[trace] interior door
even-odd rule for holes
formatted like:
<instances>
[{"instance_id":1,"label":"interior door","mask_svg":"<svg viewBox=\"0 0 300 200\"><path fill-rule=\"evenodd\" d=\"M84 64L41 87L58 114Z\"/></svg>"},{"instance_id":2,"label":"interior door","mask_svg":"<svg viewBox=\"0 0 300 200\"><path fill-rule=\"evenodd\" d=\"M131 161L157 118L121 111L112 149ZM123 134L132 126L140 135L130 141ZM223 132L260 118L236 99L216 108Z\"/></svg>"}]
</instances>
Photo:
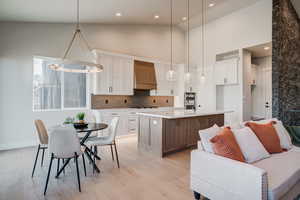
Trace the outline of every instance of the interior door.
<instances>
[{"instance_id":1,"label":"interior door","mask_svg":"<svg viewBox=\"0 0 300 200\"><path fill-rule=\"evenodd\" d=\"M265 92L265 118L268 119L272 118L272 69L270 68L265 68L264 71L264 77L265 82L264 86Z\"/></svg>"}]
</instances>

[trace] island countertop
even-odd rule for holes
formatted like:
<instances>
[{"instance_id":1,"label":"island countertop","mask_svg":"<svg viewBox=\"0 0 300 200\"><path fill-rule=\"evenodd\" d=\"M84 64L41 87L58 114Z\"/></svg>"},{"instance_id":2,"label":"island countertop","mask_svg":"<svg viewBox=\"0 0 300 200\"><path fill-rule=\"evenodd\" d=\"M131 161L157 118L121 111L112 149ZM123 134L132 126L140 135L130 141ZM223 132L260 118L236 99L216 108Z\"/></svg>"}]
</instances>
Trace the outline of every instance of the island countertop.
<instances>
[{"instance_id":1,"label":"island countertop","mask_svg":"<svg viewBox=\"0 0 300 200\"><path fill-rule=\"evenodd\" d=\"M192 117L205 116L222 114L234 112L230 110L224 110L206 111L198 111L190 110L176 109L172 109L174 110L164 111L160 111L142 112L137 112L136 114L143 116L155 117L167 119L189 118Z\"/></svg>"}]
</instances>

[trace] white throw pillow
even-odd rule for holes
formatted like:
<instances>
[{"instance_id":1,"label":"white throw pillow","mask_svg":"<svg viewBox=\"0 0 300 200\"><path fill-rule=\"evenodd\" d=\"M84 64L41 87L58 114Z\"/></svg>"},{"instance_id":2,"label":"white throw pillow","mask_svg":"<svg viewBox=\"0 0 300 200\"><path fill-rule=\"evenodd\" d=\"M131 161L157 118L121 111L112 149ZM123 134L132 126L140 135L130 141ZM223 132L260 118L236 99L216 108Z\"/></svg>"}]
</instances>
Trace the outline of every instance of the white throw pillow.
<instances>
[{"instance_id":1,"label":"white throw pillow","mask_svg":"<svg viewBox=\"0 0 300 200\"><path fill-rule=\"evenodd\" d=\"M293 147L291 138L288 132L285 128L282 122L283 121L275 121L277 122L274 126L278 135L280 140L280 144L283 149L289 150Z\"/></svg>"},{"instance_id":2,"label":"white throw pillow","mask_svg":"<svg viewBox=\"0 0 300 200\"><path fill-rule=\"evenodd\" d=\"M275 127L278 136L279 136L281 148L288 150L289 150L293 147L291 138L288 132L283 125L282 121L281 121L276 118L274 118L270 119L257 121L250 121L252 122L260 124L265 124L270 122L271 121L276 121L276 124L274 124L274 129ZM243 122L242 125L245 126L246 122Z\"/></svg>"},{"instance_id":3,"label":"white throw pillow","mask_svg":"<svg viewBox=\"0 0 300 200\"><path fill-rule=\"evenodd\" d=\"M212 144L210 141L213 137L217 135L221 128L217 125L215 123L215 125L207 129L199 130L199 134L204 151L212 153L214 153L213 149Z\"/></svg>"},{"instance_id":4,"label":"white throw pillow","mask_svg":"<svg viewBox=\"0 0 300 200\"><path fill-rule=\"evenodd\" d=\"M239 144L241 150L247 163L251 163L270 157L270 155L259 140L253 131L248 127L243 127L245 128L238 129L234 129L232 130L236 139L238 144Z\"/></svg>"}]
</instances>

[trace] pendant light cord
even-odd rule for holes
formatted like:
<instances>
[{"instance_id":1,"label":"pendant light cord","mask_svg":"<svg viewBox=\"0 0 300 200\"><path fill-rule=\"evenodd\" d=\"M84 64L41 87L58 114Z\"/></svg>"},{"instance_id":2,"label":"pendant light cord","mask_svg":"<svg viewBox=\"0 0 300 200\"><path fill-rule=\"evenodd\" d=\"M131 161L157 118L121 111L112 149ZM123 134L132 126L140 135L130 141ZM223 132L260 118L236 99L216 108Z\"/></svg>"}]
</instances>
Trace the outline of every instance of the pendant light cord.
<instances>
[{"instance_id":1,"label":"pendant light cord","mask_svg":"<svg viewBox=\"0 0 300 200\"><path fill-rule=\"evenodd\" d=\"M171 42L171 46L170 44L171 48L171 52L170 50L171 54L170 56L171 60L171 63L170 70L173 70L173 0L170 0L170 30Z\"/></svg>"},{"instance_id":2,"label":"pendant light cord","mask_svg":"<svg viewBox=\"0 0 300 200\"><path fill-rule=\"evenodd\" d=\"M79 6L79 0L77 0L77 21L76 28L79 29L79 20L80 22L79 15L79 8L80 4Z\"/></svg>"},{"instance_id":3,"label":"pendant light cord","mask_svg":"<svg viewBox=\"0 0 300 200\"><path fill-rule=\"evenodd\" d=\"M204 76L204 62L205 64L204 59L204 55L205 57L204 50L205 47L204 42L204 33L205 29L204 31L205 23L205 18L204 20L205 14L205 6L204 8L205 4L205 0L202 0L202 74L200 75Z\"/></svg>"},{"instance_id":4,"label":"pendant light cord","mask_svg":"<svg viewBox=\"0 0 300 200\"><path fill-rule=\"evenodd\" d=\"M190 0L187 0L187 17L188 17L187 21L188 19L187 24L187 39L188 41L187 46L187 71L189 74L190 70L190 58L189 60L190 56Z\"/></svg>"},{"instance_id":5,"label":"pendant light cord","mask_svg":"<svg viewBox=\"0 0 300 200\"><path fill-rule=\"evenodd\" d=\"M77 19L76 24L76 29L68 46L63 57L63 59L66 59L67 55L68 55L71 48L75 39L76 39L77 34L79 38L79 39L83 41L84 44L89 51L93 51L92 50L87 41L83 35L80 29L80 7L79 0L77 0L76 18Z\"/></svg>"}]
</instances>

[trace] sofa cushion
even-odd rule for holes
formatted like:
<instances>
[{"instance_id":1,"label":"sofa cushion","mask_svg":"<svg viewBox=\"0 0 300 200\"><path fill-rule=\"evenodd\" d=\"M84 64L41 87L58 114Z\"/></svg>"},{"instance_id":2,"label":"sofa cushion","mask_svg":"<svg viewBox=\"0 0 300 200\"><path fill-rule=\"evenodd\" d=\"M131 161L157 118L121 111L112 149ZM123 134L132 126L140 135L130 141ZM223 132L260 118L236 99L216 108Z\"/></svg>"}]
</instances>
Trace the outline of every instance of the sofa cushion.
<instances>
[{"instance_id":1,"label":"sofa cushion","mask_svg":"<svg viewBox=\"0 0 300 200\"><path fill-rule=\"evenodd\" d=\"M215 125L209 128L201 130L199 130L199 136L201 140L202 146L204 150L205 151L210 153L214 153L213 146L212 148L212 143L210 142L211 138L212 138L217 135L217 133L222 129L217 125L215 123Z\"/></svg>"},{"instance_id":2,"label":"sofa cushion","mask_svg":"<svg viewBox=\"0 0 300 200\"><path fill-rule=\"evenodd\" d=\"M247 122L246 125L247 126L251 128L265 148L269 153L281 153L282 151L281 145L280 144L280 140L275 128L273 125L274 124L277 122L273 121L266 124L262 124L251 122Z\"/></svg>"},{"instance_id":3,"label":"sofa cushion","mask_svg":"<svg viewBox=\"0 0 300 200\"><path fill-rule=\"evenodd\" d=\"M227 128L222 129L217 135L210 140L213 144L213 149L215 153L216 154L225 157L242 162L245 162L245 159L239 146L231 129L227 127Z\"/></svg>"},{"instance_id":4,"label":"sofa cushion","mask_svg":"<svg viewBox=\"0 0 300 200\"><path fill-rule=\"evenodd\" d=\"M284 196L300 179L300 151L294 148L289 151L277 154L273 154L270 158L265 159L255 163L253 165L267 171L268 181L268 200L277 200Z\"/></svg>"},{"instance_id":5,"label":"sofa cushion","mask_svg":"<svg viewBox=\"0 0 300 200\"><path fill-rule=\"evenodd\" d=\"M284 126L283 125L282 121L281 121L276 118L274 118L270 119L257 121L250 121L242 122L241 125L242 127L246 126L245 124L249 122L252 122L260 124L265 124L274 121L277 123L272 125L275 127L273 128L275 128L280 140L280 144L283 149L289 150L293 147L292 142L292 140L288 132Z\"/></svg>"},{"instance_id":6,"label":"sofa cushion","mask_svg":"<svg viewBox=\"0 0 300 200\"><path fill-rule=\"evenodd\" d=\"M246 161L246 162L251 163L270 157L270 155L261 143L255 134L249 127L243 127L245 128L237 129L232 129L232 130L237 141L243 154Z\"/></svg>"}]
</instances>

